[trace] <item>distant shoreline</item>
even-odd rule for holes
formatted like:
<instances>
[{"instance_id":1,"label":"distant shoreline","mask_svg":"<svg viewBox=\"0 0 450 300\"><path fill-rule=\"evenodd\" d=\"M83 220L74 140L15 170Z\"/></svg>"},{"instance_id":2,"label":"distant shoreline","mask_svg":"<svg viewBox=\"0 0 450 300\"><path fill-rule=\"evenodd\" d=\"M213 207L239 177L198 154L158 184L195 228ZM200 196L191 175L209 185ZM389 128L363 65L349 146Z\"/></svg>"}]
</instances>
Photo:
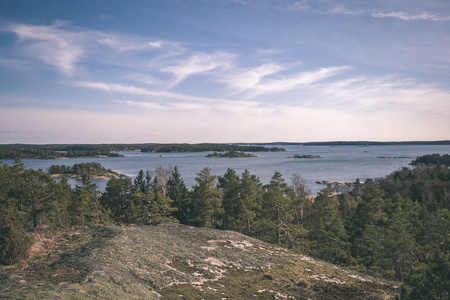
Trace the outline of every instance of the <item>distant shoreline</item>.
<instances>
[{"instance_id":1,"label":"distant shoreline","mask_svg":"<svg viewBox=\"0 0 450 300\"><path fill-rule=\"evenodd\" d=\"M368 146L381 145L385 146L394 145L450 145L450 140L440 140L436 141L407 141L389 142L367 141L338 141L316 142L280 142L258 143L247 143L253 145L292 145L315 146ZM239 143L242 144L248 144L246 143Z\"/></svg>"}]
</instances>

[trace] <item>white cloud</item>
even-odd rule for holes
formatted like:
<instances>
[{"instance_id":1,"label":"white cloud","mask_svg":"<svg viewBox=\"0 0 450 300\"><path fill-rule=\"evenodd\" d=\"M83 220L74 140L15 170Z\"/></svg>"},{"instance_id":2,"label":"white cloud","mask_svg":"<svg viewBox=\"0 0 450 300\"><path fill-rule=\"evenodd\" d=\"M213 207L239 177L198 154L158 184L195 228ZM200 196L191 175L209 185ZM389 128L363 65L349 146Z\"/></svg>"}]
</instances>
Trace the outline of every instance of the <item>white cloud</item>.
<instances>
[{"instance_id":1,"label":"white cloud","mask_svg":"<svg viewBox=\"0 0 450 300\"><path fill-rule=\"evenodd\" d=\"M258 84L266 77L277 73L285 69L285 67L274 63L267 63L255 68L233 72L226 78L222 80L231 86L232 90L229 96L233 95L238 94L251 88Z\"/></svg>"},{"instance_id":2,"label":"white cloud","mask_svg":"<svg viewBox=\"0 0 450 300\"><path fill-rule=\"evenodd\" d=\"M286 10L289 11L306 11L310 9L310 7L307 1L305 0L303 1L299 1L295 2L292 4L287 6Z\"/></svg>"},{"instance_id":3,"label":"white cloud","mask_svg":"<svg viewBox=\"0 0 450 300\"><path fill-rule=\"evenodd\" d=\"M356 77L332 82L320 83L311 87L315 99L318 99L316 106L324 109L337 110L346 110L367 115L379 113L381 111L387 111L401 115L413 117L419 117L439 116L443 118L450 118L450 91L438 86L430 84L421 84L410 79L390 76L376 78Z\"/></svg>"},{"instance_id":4,"label":"white cloud","mask_svg":"<svg viewBox=\"0 0 450 300\"><path fill-rule=\"evenodd\" d=\"M211 54L200 53L196 53L187 59L180 61L173 65L162 68L161 71L172 73L175 75L175 80L171 83L171 87L179 83L188 77L197 74L205 73L214 70L221 68L227 68L231 66L235 55L225 52L216 52Z\"/></svg>"},{"instance_id":5,"label":"white cloud","mask_svg":"<svg viewBox=\"0 0 450 300\"><path fill-rule=\"evenodd\" d=\"M277 49L257 49L256 51L256 55L260 57L269 56L271 56L283 53L283 50Z\"/></svg>"},{"instance_id":6,"label":"white cloud","mask_svg":"<svg viewBox=\"0 0 450 300\"><path fill-rule=\"evenodd\" d=\"M334 7L330 9L315 9L310 6L307 1L298 1L284 8L284 10L294 12L298 11L303 12L309 12L319 14L349 15L362 16L370 16L374 18L393 18L402 20L407 21L422 20L435 21L450 21L450 16L446 15L439 15L431 13L425 11L417 14L404 11L395 11L385 12L375 9L348 9L342 4L338 4Z\"/></svg>"},{"instance_id":7,"label":"white cloud","mask_svg":"<svg viewBox=\"0 0 450 300\"><path fill-rule=\"evenodd\" d=\"M248 98L252 98L258 96L276 93L281 93L290 91L299 87L311 85L325 79L341 74L343 70L349 69L349 66L341 66L343 67L338 67L322 68L318 70L309 72L295 74L279 79L266 80L254 85L250 90Z\"/></svg>"},{"instance_id":8,"label":"white cloud","mask_svg":"<svg viewBox=\"0 0 450 300\"><path fill-rule=\"evenodd\" d=\"M8 29L18 35L19 39L25 50L30 55L36 57L48 64L58 67L63 73L70 74L74 71L76 63L84 52L83 48L80 46L80 42L87 37L82 33L70 32L59 29L65 24L61 22L57 22L53 25L49 26L39 26L20 24L11 25Z\"/></svg>"},{"instance_id":9,"label":"white cloud","mask_svg":"<svg viewBox=\"0 0 450 300\"><path fill-rule=\"evenodd\" d=\"M58 21L51 25L46 25L12 24L3 29L15 33L18 37L18 52L32 58L36 58L45 63L56 67L63 73L70 75L74 75L82 62L98 62L108 65L121 65L131 68L137 68L157 66L162 61L168 58L180 55L185 49L175 42L159 41L148 42L148 39L139 36L115 34L92 30L80 29L63 22ZM150 51L151 57L144 63L143 58L140 59L133 53ZM125 53L132 53L128 56L122 56L120 60L117 56Z\"/></svg>"},{"instance_id":10,"label":"white cloud","mask_svg":"<svg viewBox=\"0 0 450 300\"><path fill-rule=\"evenodd\" d=\"M157 98L169 98L185 100L198 101L211 101L211 99L203 97L198 97L181 94L168 92L164 91L155 90L151 90L134 86L118 84L113 83L97 82L82 81L78 81L73 83L73 85L85 88L87 88L106 91L112 93L119 93L135 95L142 96L151 96Z\"/></svg>"},{"instance_id":11,"label":"white cloud","mask_svg":"<svg viewBox=\"0 0 450 300\"><path fill-rule=\"evenodd\" d=\"M450 21L450 16L440 16L426 12L425 12L418 14L409 14L405 12L401 11L397 11L399 12L390 12L386 13L380 12L374 12L370 13L371 16L377 18L394 18L403 20L407 21L420 20L441 21Z\"/></svg>"},{"instance_id":12,"label":"white cloud","mask_svg":"<svg viewBox=\"0 0 450 300\"><path fill-rule=\"evenodd\" d=\"M163 46L163 42L161 41L155 41L153 42L148 42L148 45L152 46L150 47L161 48Z\"/></svg>"},{"instance_id":13,"label":"white cloud","mask_svg":"<svg viewBox=\"0 0 450 300\"><path fill-rule=\"evenodd\" d=\"M136 82L143 83L149 85L159 85L163 83L161 80L154 77L150 75L142 73L134 73L130 74L127 74L123 77L129 79L130 79Z\"/></svg>"}]
</instances>

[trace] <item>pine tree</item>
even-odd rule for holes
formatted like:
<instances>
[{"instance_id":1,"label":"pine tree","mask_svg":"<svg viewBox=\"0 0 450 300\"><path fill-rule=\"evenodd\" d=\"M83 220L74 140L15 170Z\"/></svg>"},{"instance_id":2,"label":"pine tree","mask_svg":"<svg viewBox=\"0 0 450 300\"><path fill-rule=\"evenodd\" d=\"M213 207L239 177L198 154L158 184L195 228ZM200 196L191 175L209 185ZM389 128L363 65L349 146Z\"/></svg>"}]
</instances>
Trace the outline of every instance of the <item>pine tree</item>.
<instances>
[{"instance_id":1,"label":"pine tree","mask_svg":"<svg viewBox=\"0 0 450 300\"><path fill-rule=\"evenodd\" d=\"M69 204L68 209L69 213L70 225L74 226L78 226L99 225L105 223L105 216L103 216L102 208L100 206L97 198L84 187L76 187L72 198Z\"/></svg>"},{"instance_id":2,"label":"pine tree","mask_svg":"<svg viewBox=\"0 0 450 300\"><path fill-rule=\"evenodd\" d=\"M218 177L219 187L222 192L222 205L224 210L223 223L223 229L234 230L240 230L238 220L240 217L242 207L240 203L239 195L240 191L240 182L239 178L234 170L229 167L223 177Z\"/></svg>"},{"instance_id":3,"label":"pine tree","mask_svg":"<svg viewBox=\"0 0 450 300\"><path fill-rule=\"evenodd\" d=\"M52 203L50 203L51 199L50 185L53 180L50 176L40 171L29 169L27 169L22 172L22 180L20 185L20 189L18 192L20 200L20 208L27 216L28 221L34 229L35 227L46 225L50 225L47 219L46 213L48 213Z\"/></svg>"},{"instance_id":4,"label":"pine tree","mask_svg":"<svg viewBox=\"0 0 450 300\"><path fill-rule=\"evenodd\" d=\"M197 183L193 188L188 219L189 224L195 226L217 228L221 226L222 209L221 205L220 190L215 185L216 176L211 174L211 168L206 167L200 171L195 179Z\"/></svg>"},{"instance_id":5,"label":"pine tree","mask_svg":"<svg viewBox=\"0 0 450 300\"><path fill-rule=\"evenodd\" d=\"M239 190L240 190L239 197L239 214L237 220L238 231L250 235L254 234L253 226L257 219L258 214L261 210L262 200L262 193L263 195L262 185L258 178L254 175L250 175L249 171L246 169L243 173L241 178Z\"/></svg>"},{"instance_id":6,"label":"pine tree","mask_svg":"<svg viewBox=\"0 0 450 300\"><path fill-rule=\"evenodd\" d=\"M131 179L128 177L122 175L118 178L111 178L107 183L105 191L100 198L100 202L104 207L110 211L112 217L117 224L121 224L126 221L128 206L129 208L129 197L131 193L132 186Z\"/></svg>"},{"instance_id":7,"label":"pine tree","mask_svg":"<svg viewBox=\"0 0 450 300\"><path fill-rule=\"evenodd\" d=\"M161 192L156 193L158 194L153 194L151 190L146 193L138 193L132 194L129 198L129 203L127 223L128 222L136 224L150 225L154 225L163 222L178 222L171 214L177 209L171 206L172 202L170 198L163 196Z\"/></svg>"},{"instance_id":8,"label":"pine tree","mask_svg":"<svg viewBox=\"0 0 450 300\"><path fill-rule=\"evenodd\" d=\"M361 198L361 200L356 209L351 230L352 242L352 254L356 259L358 263L362 266L364 271L372 270L374 272L378 272L378 257L382 256L382 244L385 234L385 229L387 225L388 216L385 210L385 204L383 198L384 194L374 183L367 182Z\"/></svg>"},{"instance_id":9,"label":"pine tree","mask_svg":"<svg viewBox=\"0 0 450 300\"><path fill-rule=\"evenodd\" d=\"M189 205L188 207L189 201L189 193L181 176L177 167L175 166L174 170L171 175L168 181L167 185L168 193L168 197L173 200L172 205L173 208L177 208L175 209L172 214L180 223L184 224L188 223L187 217L188 211Z\"/></svg>"},{"instance_id":10,"label":"pine tree","mask_svg":"<svg viewBox=\"0 0 450 300\"><path fill-rule=\"evenodd\" d=\"M140 170L137 176L134 181L133 187L132 189L134 193L144 193L144 194L148 192L151 186L151 180L152 178L149 171L148 171L144 174L144 170Z\"/></svg>"},{"instance_id":11,"label":"pine tree","mask_svg":"<svg viewBox=\"0 0 450 300\"><path fill-rule=\"evenodd\" d=\"M261 223L268 229L266 240L273 243L288 245L290 244L290 233L291 225L294 219L294 211L292 208L292 200L294 192L292 188L286 183L281 173L277 171L274 174L269 184L265 188L265 192L263 196L262 211L261 217L265 220ZM265 230L263 226L260 230Z\"/></svg>"},{"instance_id":12,"label":"pine tree","mask_svg":"<svg viewBox=\"0 0 450 300\"><path fill-rule=\"evenodd\" d=\"M347 259L347 254L346 250L347 246L347 237L339 209L339 202L337 198L333 193L331 189L327 188L320 192L318 196L316 197L312 206L308 224L308 236L311 241L314 241L313 250L312 248L313 254L320 258L340 264Z\"/></svg>"}]
</instances>

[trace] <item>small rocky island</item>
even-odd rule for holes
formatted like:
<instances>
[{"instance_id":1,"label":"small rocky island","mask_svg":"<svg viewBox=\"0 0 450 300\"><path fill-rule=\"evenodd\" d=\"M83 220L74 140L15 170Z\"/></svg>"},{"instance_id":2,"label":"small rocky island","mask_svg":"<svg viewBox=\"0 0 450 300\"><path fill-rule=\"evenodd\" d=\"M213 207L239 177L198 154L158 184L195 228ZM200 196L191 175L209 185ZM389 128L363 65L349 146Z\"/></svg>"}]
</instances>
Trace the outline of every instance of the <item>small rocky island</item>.
<instances>
[{"instance_id":1,"label":"small rocky island","mask_svg":"<svg viewBox=\"0 0 450 300\"><path fill-rule=\"evenodd\" d=\"M287 158L297 158L314 159L320 159L324 157L317 155L300 155L296 154Z\"/></svg>"},{"instance_id":2,"label":"small rocky island","mask_svg":"<svg viewBox=\"0 0 450 300\"><path fill-rule=\"evenodd\" d=\"M246 153L239 151L226 151L224 152L214 152L206 155L205 157L210 158L231 158L250 157L257 157L257 155Z\"/></svg>"},{"instance_id":3,"label":"small rocky island","mask_svg":"<svg viewBox=\"0 0 450 300\"><path fill-rule=\"evenodd\" d=\"M91 162L87 163L83 163L75 164L73 166L57 165L53 165L49 167L48 172L52 177L68 177L80 179L84 176L88 176L90 178L110 179L112 177L118 177L124 175L119 172L114 170L104 168L100 163Z\"/></svg>"}]
</instances>

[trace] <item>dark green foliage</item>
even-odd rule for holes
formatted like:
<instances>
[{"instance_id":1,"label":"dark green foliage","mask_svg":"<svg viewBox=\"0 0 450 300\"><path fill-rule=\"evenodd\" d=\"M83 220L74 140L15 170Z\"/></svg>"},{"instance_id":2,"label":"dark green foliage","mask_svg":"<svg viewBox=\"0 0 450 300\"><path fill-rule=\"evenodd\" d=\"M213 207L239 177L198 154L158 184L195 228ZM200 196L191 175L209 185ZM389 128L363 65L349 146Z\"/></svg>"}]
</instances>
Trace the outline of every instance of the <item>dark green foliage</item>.
<instances>
[{"instance_id":1,"label":"dark green foliage","mask_svg":"<svg viewBox=\"0 0 450 300\"><path fill-rule=\"evenodd\" d=\"M265 191L262 200L261 218L265 220L264 224L265 226L269 225L270 229L265 233L260 230L259 235L267 234L266 239L273 243L287 245L292 244L290 234L289 225L293 222L294 218L292 206L292 202L294 191L285 181L281 173L275 172L269 184L265 187Z\"/></svg>"},{"instance_id":2,"label":"dark green foliage","mask_svg":"<svg viewBox=\"0 0 450 300\"><path fill-rule=\"evenodd\" d=\"M133 188L132 188L134 193L146 193L150 190L152 177L151 176L148 170L145 174L144 176L144 170L140 170L137 176L134 181Z\"/></svg>"},{"instance_id":3,"label":"dark green foliage","mask_svg":"<svg viewBox=\"0 0 450 300\"><path fill-rule=\"evenodd\" d=\"M117 224L121 224L126 221L127 213L130 205L129 198L131 194L132 188L131 178L125 176L121 176L118 178L111 178L108 182L105 191L100 198L100 202L104 207L110 211L112 217Z\"/></svg>"},{"instance_id":4,"label":"dark green foliage","mask_svg":"<svg viewBox=\"0 0 450 300\"><path fill-rule=\"evenodd\" d=\"M185 184L176 165L167 183L168 194L167 197L173 200L172 207L177 209L171 214L181 223L184 224L188 224L188 215L187 217L189 206L189 192L185 185Z\"/></svg>"},{"instance_id":5,"label":"dark green foliage","mask_svg":"<svg viewBox=\"0 0 450 300\"><path fill-rule=\"evenodd\" d=\"M41 171L26 170L19 160L12 166L0 164L0 204L13 218L2 218L25 228L48 226L89 225L109 224L111 217L115 223L155 224L178 219L188 225L230 229L273 243L300 250L314 256L404 283L403 297L410 299L448 299L450 258L450 214L448 208L450 193L450 175L448 167L420 164L413 169L405 168L383 178L356 183L341 190L324 189L315 199L309 197L307 189L299 176L294 176L293 186L288 185L280 173L276 172L268 185L263 186L257 177L245 171L240 178L232 168L217 180L209 168L205 168L197 174L196 183L192 191L188 191L177 168L172 171L159 166L153 173L153 179L148 172L140 171L133 184L130 178L122 176L108 180L106 191L99 197L98 187L89 180L89 172L83 176L83 186L72 190L65 179L58 183Z\"/></svg>"},{"instance_id":6,"label":"dark green foliage","mask_svg":"<svg viewBox=\"0 0 450 300\"><path fill-rule=\"evenodd\" d=\"M100 163L92 162L88 162L90 163L84 163L74 164L73 166L57 165L53 165L49 167L48 172L50 174L74 174L78 176L84 176L82 175L90 176L94 176L103 173L107 171Z\"/></svg>"},{"instance_id":7,"label":"dark green foliage","mask_svg":"<svg viewBox=\"0 0 450 300\"><path fill-rule=\"evenodd\" d=\"M315 199L311 207L311 212L309 213L307 222L308 236L309 240L313 242L310 246L312 253L321 258L339 264L346 263L348 260L348 251L347 234L344 227L342 218L339 209L339 202L337 196L333 195L332 190L328 189L323 189Z\"/></svg>"},{"instance_id":8,"label":"dark green foliage","mask_svg":"<svg viewBox=\"0 0 450 300\"><path fill-rule=\"evenodd\" d=\"M230 158L249 157L257 157L256 155L242 152L240 151L226 151L224 152L214 152L206 155L205 157L210 158Z\"/></svg>"},{"instance_id":9,"label":"dark green foliage","mask_svg":"<svg viewBox=\"0 0 450 300\"><path fill-rule=\"evenodd\" d=\"M245 170L242 175L239 188L239 204L235 221L236 230L243 233L250 235L254 235L254 230L253 226L257 220L258 214L261 210L263 190L262 185L258 177L250 174L248 170Z\"/></svg>"},{"instance_id":10,"label":"dark green foliage","mask_svg":"<svg viewBox=\"0 0 450 300\"><path fill-rule=\"evenodd\" d=\"M212 144L205 143L201 144L152 144L141 148L141 152L194 152L217 151L215 152L233 151L262 152L273 151L277 152L281 151L285 151L285 149L274 147L268 148L261 146L245 146L226 144Z\"/></svg>"},{"instance_id":11,"label":"dark green foliage","mask_svg":"<svg viewBox=\"0 0 450 300\"><path fill-rule=\"evenodd\" d=\"M103 150L96 149L90 150L71 150L66 147L62 147L62 145L53 145L55 146L47 145L6 145L4 146L0 146L0 159L53 159L64 158L87 157L100 157L104 156L111 157L117 157L122 156L117 153Z\"/></svg>"},{"instance_id":12,"label":"dark green foliage","mask_svg":"<svg viewBox=\"0 0 450 300\"><path fill-rule=\"evenodd\" d=\"M6 145L0 146L0 159L29 159L33 158L42 159L70 158L81 157L120 157L119 151L131 151L140 150L143 152L193 152L216 151L245 151L249 152L272 151L285 151L285 149L274 147L269 148L261 146L245 146L226 144L80 144L66 145L62 144L54 145L31 145L21 144L19 145Z\"/></svg>"},{"instance_id":13,"label":"dark green foliage","mask_svg":"<svg viewBox=\"0 0 450 300\"><path fill-rule=\"evenodd\" d=\"M162 195L162 193L158 192L154 195L150 190L146 193L140 193L132 194L129 199L130 204L129 205L127 217L127 222L130 223L148 225L155 225L164 222L177 222L177 219L170 215L177 209L171 206L173 201L168 197Z\"/></svg>"},{"instance_id":14,"label":"dark green foliage","mask_svg":"<svg viewBox=\"0 0 450 300\"><path fill-rule=\"evenodd\" d=\"M29 236L23 231L22 227L18 221L11 213L6 207L0 205L0 264L7 265L14 264L20 261L27 258L30 248L33 242L30 236Z\"/></svg>"},{"instance_id":15,"label":"dark green foliage","mask_svg":"<svg viewBox=\"0 0 450 300\"><path fill-rule=\"evenodd\" d=\"M34 147L28 147L22 146L16 145L18 146L0 146L0 159L26 159L24 158L33 159L39 158L42 159L52 159L64 157L65 156L61 153L51 150L39 149L38 146Z\"/></svg>"},{"instance_id":16,"label":"dark green foliage","mask_svg":"<svg viewBox=\"0 0 450 300\"><path fill-rule=\"evenodd\" d=\"M227 172L225 173L223 177L219 177L218 180L219 184L218 185L222 192L222 205L224 210L223 223L223 228L231 230L239 230L238 220L240 217L242 206L240 202L239 196L240 188L240 180L236 173L233 169L228 168Z\"/></svg>"},{"instance_id":17,"label":"dark green foliage","mask_svg":"<svg viewBox=\"0 0 450 300\"><path fill-rule=\"evenodd\" d=\"M449 154L445 154L441 156L440 154L433 154L429 155L426 155L418 157L410 163L413 165L416 165L421 163L426 164L441 165L450 166L450 156Z\"/></svg>"},{"instance_id":18,"label":"dark green foliage","mask_svg":"<svg viewBox=\"0 0 450 300\"><path fill-rule=\"evenodd\" d=\"M418 164L415 169L404 168L385 177L376 180L377 185L384 191L387 197L392 197L398 192L402 197L411 199L417 201L425 206L436 205L445 208L450 208L450 170L448 167L441 165L435 166L433 165L429 166L422 164Z\"/></svg>"},{"instance_id":19,"label":"dark green foliage","mask_svg":"<svg viewBox=\"0 0 450 300\"><path fill-rule=\"evenodd\" d=\"M188 220L189 224L194 226L218 228L221 226L222 210L220 191L215 185L216 176L211 174L211 168L206 167L200 171L195 179L197 183L193 188L191 200L189 207L189 213Z\"/></svg>"}]
</instances>

